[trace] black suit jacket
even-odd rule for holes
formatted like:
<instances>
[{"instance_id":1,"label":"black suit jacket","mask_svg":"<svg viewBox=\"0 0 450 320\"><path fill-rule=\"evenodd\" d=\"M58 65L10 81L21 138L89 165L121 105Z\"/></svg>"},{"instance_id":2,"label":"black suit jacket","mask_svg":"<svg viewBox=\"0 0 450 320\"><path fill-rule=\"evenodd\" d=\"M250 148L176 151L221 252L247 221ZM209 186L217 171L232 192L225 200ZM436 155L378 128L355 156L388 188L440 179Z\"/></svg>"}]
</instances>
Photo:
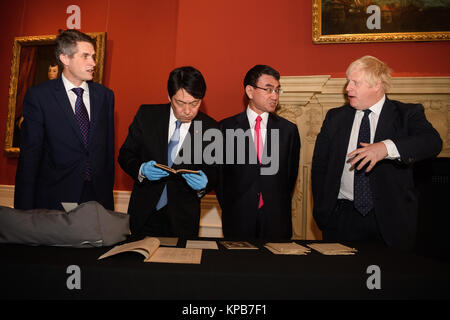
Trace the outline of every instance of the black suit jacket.
<instances>
[{"instance_id":1,"label":"black suit jacket","mask_svg":"<svg viewBox=\"0 0 450 320\"><path fill-rule=\"evenodd\" d=\"M291 199L298 173L300 145L300 139L297 126L285 119L274 114L269 114L263 156L261 165L256 162L256 152L250 131L250 125L246 113L244 112L221 121L220 125L224 140L224 163L221 167L220 183L217 194L222 210L222 224L224 237L249 239L256 237L256 229L259 199L260 192L262 192L264 205L264 216L263 220L264 230L262 236L267 239L288 239L292 236ZM240 129L248 132L248 137L245 141L245 149L239 149L238 138L228 135ZM268 163L268 159L275 156L279 158L277 169L275 163ZM265 172L273 174L261 174L264 169L273 172ZM235 148L226 147L232 142Z\"/></svg>"},{"instance_id":2,"label":"black suit jacket","mask_svg":"<svg viewBox=\"0 0 450 320\"><path fill-rule=\"evenodd\" d=\"M90 101L90 124L88 149L84 147L80 130L63 83L62 79L58 78L35 86L28 90L23 103L23 112L24 120L21 132L20 156L17 169L15 185L15 208L22 209L41 208L63 210L60 202L79 202L84 184L84 174L88 162L92 169L92 182L96 196L96 200L106 208L114 210L113 194L114 174L114 95L111 90L98 83L88 82Z\"/></svg>"},{"instance_id":3,"label":"black suit jacket","mask_svg":"<svg viewBox=\"0 0 450 320\"><path fill-rule=\"evenodd\" d=\"M164 187L167 183L168 200L167 209L174 233L180 236L198 236L200 216L200 199L196 191L192 189L180 175L172 175L157 181L152 181L145 179L140 183L138 179L139 169L143 163L151 160L167 165L168 161L168 131L170 112L170 104L161 105L141 105L129 129L129 133L120 150L118 160L123 170L135 180L128 209L130 216L130 227L132 233L139 233L141 229L151 214L155 214L155 209ZM183 168L195 170L201 170L208 176L208 183L206 189L206 193L216 186L217 176L217 168L216 164L208 165L203 160L203 151L210 142L202 140L204 131L213 128L218 129L217 122L202 112L198 112L191 124L187 135L180 150L179 156L188 161L178 164L176 159L173 165L174 169ZM190 157L186 156L185 152L190 152Z\"/></svg>"},{"instance_id":4,"label":"black suit jacket","mask_svg":"<svg viewBox=\"0 0 450 320\"><path fill-rule=\"evenodd\" d=\"M411 165L415 162L430 157L436 156L441 150L442 142L438 133L426 119L423 106L419 104L406 104L386 98L378 122L374 138L374 142L390 139L394 142L400 154L400 160L386 160L379 161L369 174L374 203L374 210L381 233L384 239L389 245L405 249L411 249L415 242L417 223L417 197L413 182L412 170ZM312 166L312 187L314 202L313 215L320 229L325 230L332 217L336 204L352 126L356 110L349 105L329 110L326 116L315 144Z\"/></svg>"}]
</instances>

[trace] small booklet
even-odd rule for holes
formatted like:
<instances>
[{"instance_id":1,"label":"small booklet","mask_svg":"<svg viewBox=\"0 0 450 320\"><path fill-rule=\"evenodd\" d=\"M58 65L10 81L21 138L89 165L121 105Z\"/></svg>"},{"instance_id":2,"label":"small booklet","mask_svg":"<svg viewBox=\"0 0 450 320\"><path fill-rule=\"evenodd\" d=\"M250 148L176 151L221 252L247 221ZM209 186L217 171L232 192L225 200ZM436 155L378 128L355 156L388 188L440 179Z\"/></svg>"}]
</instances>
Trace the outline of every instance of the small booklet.
<instances>
[{"instance_id":1,"label":"small booklet","mask_svg":"<svg viewBox=\"0 0 450 320\"><path fill-rule=\"evenodd\" d=\"M257 249L259 248L250 243L245 241L220 241L221 244L228 249Z\"/></svg>"},{"instance_id":2,"label":"small booklet","mask_svg":"<svg viewBox=\"0 0 450 320\"><path fill-rule=\"evenodd\" d=\"M307 246L325 255L354 255L357 251L357 249L346 246L339 243L314 243L312 244L308 244Z\"/></svg>"},{"instance_id":3,"label":"small booklet","mask_svg":"<svg viewBox=\"0 0 450 320\"><path fill-rule=\"evenodd\" d=\"M217 244L215 241L197 240L187 240L186 243L186 248L190 248L207 249L213 249L217 250L218 248Z\"/></svg>"},{"instance_id":4,"label":"small booklet","mask_svg":"<svg viewBox=\"0 0 450 320\"><path fill-rule=\"evenodd\" d=\"M294 255L305 255L311 251L312 250L308 248L295 243L296 242L291 242L293 243L266 243L265 246L268 250L275 254Z\"/></svg>"},{"instance_id":5,"label":"small booklet","mask_svg":"<svg viewBox=\"0 0 450 320\"><path fill-rule=\"evenodd\" d=\"M200 172L195 170L183 169L179 169L177 170L162 164L156 163L155 162L154 166L159 168L170 173L177 174L187 173L191 173L200 174Z\"/></svg>"},{"instance_id":6,"label":"small booklet","mask_svg":"<svg viewBox=\"0 0 450 320\"><path fill-rule=\"evenodd\" d=\"M144 262L178 263L189 264L201 264L202 249L172 248L160 247L160 242L158 238L150 237L145 237L144 239L137 241L131 242L116 246L98 258L98 260L106 258L124 252L137 252L141 254L145 257Z\"/></svg>"}]
</instances>

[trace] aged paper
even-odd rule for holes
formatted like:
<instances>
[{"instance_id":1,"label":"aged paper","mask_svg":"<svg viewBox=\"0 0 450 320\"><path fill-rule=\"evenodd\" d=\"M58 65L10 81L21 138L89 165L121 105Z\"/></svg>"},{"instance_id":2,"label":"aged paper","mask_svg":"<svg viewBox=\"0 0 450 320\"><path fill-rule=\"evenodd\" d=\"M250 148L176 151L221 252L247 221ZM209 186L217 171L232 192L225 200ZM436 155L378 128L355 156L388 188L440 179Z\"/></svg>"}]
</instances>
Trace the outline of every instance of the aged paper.
<instances>
[{"instance_id":1,"label":"aged paper","mask_svg":"<svg viewBox=\"0 0 450 320\"><path fill-rule=\"evenodd\" d=\"M202 249L173 248L164 247L160 247L155 253L145 260L145 262L151 262L172 263L197 264L201 264Z\"/></svg>"},{"instance_id":2,"label":"aged paper","mask_svg":"<svg viewBox=\"0 0 450 320\"><path fill-rule=\"evenodd\" d=\"M339 243L314 243L312 244L308 244L308 248L309 247L325 255L351 255L355 254L356 251L357 253L357 249L349 247L348 247Z\"/></svg>"},{"instance_id":3,"label":"aged paper","mask_svg":"<svg viewBox=\"0 0 450 320\"><path fill-rule=\"evenodd\" d=\"M218 248L216 241L197 240L187 240L186 243L186 248L190 248L207 249L213 249L217 250Z\"/></svg>"},{"instance_id":4,"label":"aged paper","mask_svg":"<svg viewBox=\"0 0 450 320\"><path fill-rule=\"evenodd\" d=\"M160 240L153 237L145 237L144 239L116 246L98 258L98 260L102 259L125 252L137 252L143 255L145 258L144 262L154 262L177 263L200 264L201 261L202 249L171 248L164 247L160 247Z\"/></svg>"},{"instance_id":5,"label":"aged paper","mask_svg":"<svg viewBox=\"0 0 450 320\"><path fill-rule=\"evenodd\" d=\"M275 254L296 255L305 255L311 251L310 249L300 245L293 242L291 243L266 243L265 247L270 251Z\"/></svg>"}]
</instances>

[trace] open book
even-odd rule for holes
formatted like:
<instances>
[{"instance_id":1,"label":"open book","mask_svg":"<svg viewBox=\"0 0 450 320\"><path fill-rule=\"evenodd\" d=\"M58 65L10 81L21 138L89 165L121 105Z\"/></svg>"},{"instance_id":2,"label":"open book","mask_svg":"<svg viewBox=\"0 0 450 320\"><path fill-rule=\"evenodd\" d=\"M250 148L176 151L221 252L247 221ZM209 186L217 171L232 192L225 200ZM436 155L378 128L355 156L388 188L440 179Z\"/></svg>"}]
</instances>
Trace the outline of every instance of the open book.
<instances>
[{"instance_id":1,"label":"open book","mask_svg":"<svg viewBox=\"0 0 450 320\"><path fill-rule=\"evenodd\" d=\"M201 264L202 249L177 248L169 247L171 248L164 247L160 247L160 242L158 238L150 237L145 237L144 239L137 241L131 242L116 246L98 258L98 260L106 258L124 252L137 252L143 255L145 258L144 262L178 263L193 264Z\"/></svg>"},{"instance_id":2,"label":"open book","mask_svg":"<svg viewBox=\"0 0 450 320\"><path fill-rule=\"evenodd\" d=\"M177 174L187 173L191 173L200 174L200 172L195 170L183 169L179 169L177 170L162 164L156 163L155 162L154 166L159 168L170 173Z\"/></svg>"}]
</instances>

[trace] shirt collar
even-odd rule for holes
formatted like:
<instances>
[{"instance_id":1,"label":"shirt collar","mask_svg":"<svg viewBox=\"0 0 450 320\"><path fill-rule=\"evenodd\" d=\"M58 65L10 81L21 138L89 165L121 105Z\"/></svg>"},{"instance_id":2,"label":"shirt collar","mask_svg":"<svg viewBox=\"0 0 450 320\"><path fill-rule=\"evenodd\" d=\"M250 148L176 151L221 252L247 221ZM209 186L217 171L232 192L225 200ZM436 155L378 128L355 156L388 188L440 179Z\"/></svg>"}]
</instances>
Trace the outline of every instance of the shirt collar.
<instances>
[{"instance_id":1,"label":"shirt collar","mask_svg":"<svg viewBox=\"0 0 450 320\"><path fill-rule=\"evenodd\" d=\"M253 128L255 125L258 114L254 111L248 106L246 112L251 128ZM262 120L262 126L267 127L267 123L269 114L268 112L264 112L261 114L258 115L261 116Z\"/></svg>"},{"instance_id":2,"label":"shirt collar","mask_svg":"<svg viewBox=\"0 0 450 320\"><path fill-rule=\"evenodd\" d=\"M377 102L372 106L368 109L370 109L372 113L375 113L378 117L380 114L386 99L386 97L384 94L383 97Z\"/></svg>"},{"instance_id":3,"label":"shirt collar","mask_svg":"<svg viewBox=\"0 0 450 320\"><path fill-rule=\"evenodd\" d=\"M77 88L77 86L76 86L67 79L64 75L64 73L62 73L61 76L63 83L65 87L66 91L70 91L74 88ZM86 81L83 81L81 85L79 87L84 89L84 93L89 94L89 90L88 85Z\"/></svg>"}]
</instances>

